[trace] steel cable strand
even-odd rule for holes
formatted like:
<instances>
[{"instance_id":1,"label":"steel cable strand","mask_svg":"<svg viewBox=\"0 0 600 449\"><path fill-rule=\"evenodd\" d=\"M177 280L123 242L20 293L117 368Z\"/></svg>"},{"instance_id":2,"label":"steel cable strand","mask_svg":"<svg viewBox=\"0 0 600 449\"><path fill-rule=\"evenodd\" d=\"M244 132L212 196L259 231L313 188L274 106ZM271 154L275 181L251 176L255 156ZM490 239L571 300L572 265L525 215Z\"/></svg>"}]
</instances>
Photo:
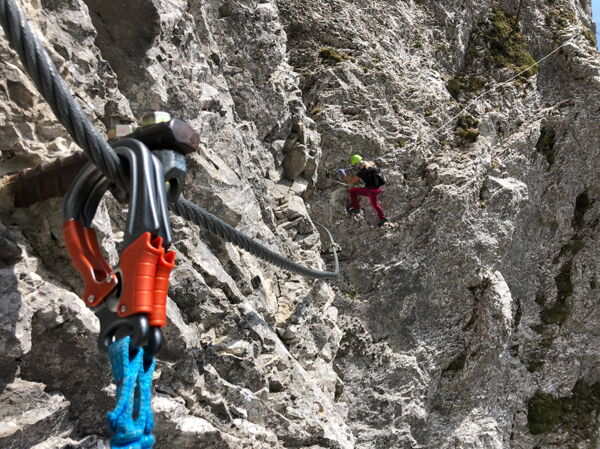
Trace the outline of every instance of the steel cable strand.
<instances>
[{"instance_id":1,"label":"steel cable strand","mask_svg":"<svg viewBox=\"0 0 600 449\"><path fill-rule=\"evenodd\" d=\"M178 215L208 230L218 236L224 241L229 242L270 263L286 270L308 277L316 279L332 279L337 277L339 273L339 264L336 250L331 233L323 226L317 223L314 223L326 230L332 246L335 264L334 271L330 272L311 269L290 260L278 254L232 227L215 216L206 211L195 204L181 197L172 207L173 211Z\"/></svg>"},{"instance_id":2,"label":"steel cable strand","mask_svg":"<svg viewBox=\"0 0 600 449\"><path fill-rule=\"evenodd\" d=\"M106 177L121 186L125 185L120 169L120 162L112 147L102 137L83 112L77 102L73 100L73 94L63 81L56 68L46 51L32 31L26 18L13 0L0 0L0 20L9 43L19 56L23 65L41 94L48 103L56 116L74 140L85 152L89 159L95 163Z\"/></svg>"},{"instance_id":3,"label":"steel cable strand","mask_svg":"<svg viewBox=\"0 0 600 449\"><path fill-rule=\"evenodd\" d=\"M122 188L126 188L125 177L121 170L120 160L114 150L97 131L73 98L73 94L62 79L43 46L32 31L26 18L13 0L0 0L0 20L10 44L18 54L27 72L42 95L51 107L56 116L75 141L109 180L115 182ZM335 272L324 272L310 269L289 260L277 254L231 227L216 217L191 202L182 199L177 203L186 207L171 206L183 217L189 219L225 240L242 248L254 255L280 267L312 278L328 279L337 277L339 271L337 255L334 248L334 255L336 267Z\"/></svg>"}]
</instances>

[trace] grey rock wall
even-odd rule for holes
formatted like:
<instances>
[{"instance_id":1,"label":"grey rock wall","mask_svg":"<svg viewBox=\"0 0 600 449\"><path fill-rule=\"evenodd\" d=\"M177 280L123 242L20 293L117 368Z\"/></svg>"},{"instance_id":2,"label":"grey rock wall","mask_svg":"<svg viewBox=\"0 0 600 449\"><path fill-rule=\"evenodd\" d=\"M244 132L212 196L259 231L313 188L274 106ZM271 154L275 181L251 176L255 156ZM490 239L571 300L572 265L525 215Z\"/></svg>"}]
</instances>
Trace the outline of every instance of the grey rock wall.
<instances>
[{"instance_id":1,"label":"grey rock wall","mask_svg":"<svg viewBox=\"0 0 600 449\"><path fill-rule=\"evenodd\" d=\"M428 1L164 1L37 0L24 2L25 10L51 50L52 57L89 115L102 131L116 122L136 122L146 110L166 110L190 122L200 135L201 150L188 158L189 174L185 195L237 228L296 261L323 269L332 263L312 220L329 226L341 247L342 278L330 283L311 281L280 271L174 217L176 264L169 291L167 341L158 362L154 403L158 448L465 448L598 448L600 392L597 284L598 174L600 58L588 39L595 33L589 3L566 0L520 2ZM105 414L115 400L107 363L96 351L97 321L77 296L82 284L69 262L62 241L61 201L53 200L25 209L15 209L3 190L0 205L0 448L106 448ZM36 91L0 33L0 176L72 153L76 148ZM368 204L358 217L345 216L346 188L335 182L335 168L348 166L354 152L379 162L388 177L381 203L392 222L380 229ZM95 221L108 259L116 264L126 211L113 199L105 199ZM485 91L513 77L528 53L536 60L565 44L528 76L519 77L478 98ZM470 102L469 121L450 119Z\"/></svg>"}]
</instances>

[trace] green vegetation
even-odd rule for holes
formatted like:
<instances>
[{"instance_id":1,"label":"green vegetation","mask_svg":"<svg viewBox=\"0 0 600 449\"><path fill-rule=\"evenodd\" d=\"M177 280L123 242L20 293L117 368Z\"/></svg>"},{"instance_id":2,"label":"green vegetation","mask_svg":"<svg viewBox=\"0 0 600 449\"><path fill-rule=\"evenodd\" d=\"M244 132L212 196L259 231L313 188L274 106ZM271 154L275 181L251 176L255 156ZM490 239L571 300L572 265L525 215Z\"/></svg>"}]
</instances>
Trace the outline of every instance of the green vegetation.
<instances>
[{"instance_id":1,"label":"green vegetation","mask_svg":"<svg viewBox=\"0 0 600 449\"><path fill-rule=\"evenodd\" d=\"M490 59L495 65L509 68L516 73L526 70L520 77L526 78L538 74L538 67L534 59L528 51L524 36L519 30L518 22L515 17L507 16L502 10L496 10L491 15L488 30L484 33L484 37L488 44L490 51Z\"/></svg>"},{"instance_id":2,"label":"green vegetation","mask_svg":"<svg viewBox=\"0 0 600 449\"><path fill-rule=\"evenodd\" d=\"M564 302L557 301L555 304L548 308L543 310L542 315L542 322L545 324L561 324L565 322L569 315L570 311L569 306Z\"/></svg>"},{"instance_id":3,"label":"green vegetation","mask_svg":"<svg viewBox=\"0 0 600 449\"><path fill-rule=\"evenodd\" d=\"M562 5L549 10L551 11L546 15L545 20L547 27L557 28L558 30L562 30L570 26L576 26L580 28L582 34L594 48L596 48L597 42L594 33L583 24L577 20L577 17L574 11L566 6Z\"/></svg>"},{"instance_id":4,"label":"green vegetation","mask_svg":"<svg viewBox=\"0 0 600 449\"><path fill-rule=\"evenodd\" d=\"M517 297L516 300L516 308L514 320L514 329L516 329L519 327L522 317L523 312L521 300Z\"/></svg>"},{"instance_id":5,"label":"green vegetation","mask_svg":"<svg viewBox=\"0 0 600 449\"><path fill-rule=\"evenodd\" d=\"M479 120L468 114L466 115L462 115L458 118L455 130L455 134L459 136L465 140L469 142L475 142L480 134L477 128L479 124Z\"/></svg>"},{"instance_id":6,"label":"green vegetation","mask_svg":"<svg viewBox=\"0 0 600 449\"><path fill-rule=\"evenodd\" d=\"M562 414L562 404L560 399L556 399L549 395L538 392L531 398L528 404L528 425L530 433L534 435L553 432L557 427L561 420Z\"/></svg>"},{"instance_id":7,"label":"green vegetation","mask_svg":"<svg viewBox=\"0 0 600 449\"><path fill-rule=\"evenodd\" d=\"M341 51L331 47L325 47L320 49L319 54L320 58L325 62L338 63L348 60L352 60L354 59Z\"/></svg>"},{"instance_id":8,"label":"green vegetation","mask_svg":"<svg viewBox=\"0 0 600 449\"><path fill-rule=\"evenodd\" d=\"M554 129L549 126L543 126L541 130L540 135L536 144L536 150L545 156L548 163L551 166L555 163L555 151L556 135Z\"/></svg>"},{"instance_id":9,"label":"green vegetation","mask_svg":"<svg viewBox=\"0 0 600 449\"><path fill-rule=\"evenodd\" d=\"M562 246L559 254L554 258L553 263L558 263L563 256L568 256L568 260L561 268L555 279L555 283L557 291L557 297L555 303L549 307L544 308L541 314L541 318L543 325L555 324L562 325L566 320L570 313L570 307L567 300L573 295L574 287L571 279L573 258L584 246L584 241L579 231L585 226L585 214L593 204L586 190L577 196L573 215L572 224L575 231L569 242ZM536 299L537 302L544 307L545 301L541 302Z\"/></svg>"},{"instance_id":10,"label":"green vegetation","mask_svg":"<svg viewBox=\"0 0 600 449\"><path fill-rule=\"evenodd\" d=\"M582 239L575 234L570 241L561 248L559 255L555 258L554 263L558 263L560 257L566 254L576 255L584 247L584 243Z\"/></svg>"},{"instance_id":11,"label":"green vegetation","mask_svg":"<svg viewBox=\"0 0 600 449\"><path fill-rule=\"evenodd\" d=\"M582 30L582 35L589 41L591 45L595 48L597 47L597 40L595 34L590 30L583 25L581 26Z\"/></svg>"},{"instance_id":12,"label":"green vegetation","mask_svg":"<svg viewBox=\"0 0 600 449\"><path fill-rule=\"evenodd\" d=\"M541 340L540 344L543 348L548 349L552 348L555 338L554 336L546 336Z\"/></svg>"},{"instance_id":13,"label":"green vegetation","mask_svg":"<svg viewBox=\"0 0 600 449\"><path fill-rule=\"evenodd\" d=\"M597 421L600 410L600 382L589 386L580 379L574 386L572 393L569 397L556 398L551 395L538 392L531 398L528 404L528 423L529 431L534 435L552 433L560 431L568 434L572 442L587 442L590 449L596 448L598 440L598 430Z\"/></svg>"},{"instance_id":14,"label":"green vegetation","mask_svg":"<svg viewBox=\"0 0 600 449\"><path fill-rule=\"evenodd\" d=\"M570 26L578 23L576 16L574 11L569 8L565 6L559 6L554 8L549 11L545 18L546 25L549 27L557 26L560 30Z\"/></svg>"},{"instance_id":15,"label":"green vegetation","mask_svg":"<svg viewBox=\"0 0 600 449\"><path fill-rule=\"evenodd\" d=\"M457 72L453 77L449 79L446 86L448 90L452 97L458 100L459 96L461 92L474 93L485 87L485 81L483 78L473 75L467 75L461 72Z\"/></svg>"}]
</instances>

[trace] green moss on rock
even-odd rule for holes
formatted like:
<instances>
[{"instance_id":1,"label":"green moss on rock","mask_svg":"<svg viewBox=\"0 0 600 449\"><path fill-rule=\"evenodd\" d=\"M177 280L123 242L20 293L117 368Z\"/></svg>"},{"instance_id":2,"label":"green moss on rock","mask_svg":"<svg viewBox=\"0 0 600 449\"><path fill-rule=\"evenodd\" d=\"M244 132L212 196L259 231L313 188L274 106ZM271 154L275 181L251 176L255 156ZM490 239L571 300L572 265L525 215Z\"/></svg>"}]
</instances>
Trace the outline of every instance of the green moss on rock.
<instances>
[{"instance_id":1,"label":"green moss on rock","mask_svg":"<svg viewBox=\"0 0 600 449\"><path fill-rule=\"evenodd\" d=\"M531 399L528 404L528 425L530 433L534 435L550 433L556 430L562 416L562 403L560 399L557 399L550 395L539 392L537 392Z\"/></svg>"},{"instance_id":2,"label":"green moss on rock","mask_svg":"<svg viewBox=\"0 0 600 449\"><path fill-rule=\"evenodd\" d=\"M550 307L542 311L541 319L544 324L557 324L559 325L565 322L568 317L570 313L570 307L566 303L558 301Z\"/></svg>"},{"instance_id":3,"label":"green moss on rock","mask_svg":"<svg viewBox=\"0 0 600 449\"><path fill-rule=\"evenodd\" d=\"M479 124L479 120L468 114L466 115L462 115L458 118L455 130L455 134L459 136L467 141L472 142L476 141L480 134L477 128Z\"/></svg>"},{"instance_id":4,"label":"green moss on rock","mask_svg":"<svg viewBox=\"0 0 600 449\"><path fill-rule=\"evenodd\" d=\"M557 289L557 300L564 301L572 295L573 291L573 285L571 281L572 266L572 262L570 261L562 266L559 274L555 277L555 281Z\"/></svg>"},{"instance_id":5,"label":"green moss on rock","mask_svg":"<svg viewBox=\"0 0 600 449\"><path fill-rule=\"evenodd\" d=\"M595 448L597 444L599 433L597 422L600 409L600 383L589 385L579 379L575 385L570 396L559 398L538 391L530 400L528 404L528 426L531 434L536 435L561 432L568 433L570 441L579 447L578 443L585 443L590 448Z\"/></svg>"},{"instance_id":6,"label":"green moss on rock","mask_svg":"<svg viewBox=\"0 0 600 449\"><path fill-rule=\"evenodd\" d=\"M495 65L509 68L516 73L525 71L521 76L525 78L538 74L538 67L535 60L528 51L524 35L519 30L519 26L515 17L507 16L502 10L495 10L490 17L488 29L484 33L484 37L489 46L491 60Z\"/></svg>"},{"instance_id":7,"label":"green moss on rock","mask_svg":"<svg viewBox=\"0 0 600 449\"><path fill-rule=\"evenodd\" d=\"M551 9L545 18L546 25L551 28L554 28L558 30L563 30L568 27L573 26L577 26L581 31L581 33L595 49L597 45L597 39L593 32L578 20L575 12L564 4Z\"/></svg>"},{"instance_id":8,"label":"green moss on rock","mask_svg":"<svg viewBox=\"0 0 600 449\"><path fill-rule=\"evenodd\" d=\"M545 18L546 24L549 28L555 26L562 30L563 29L570 26L578 23L576 16L573 10L565 6L559 6L551 9L548 13Z\"/></svg>"},{"instance_id":9,"label":"green moss on rock","mask_svg":"<svg viewBox=\"0 0 600 449\"><path fill-rule=\"evenodd\" d=\"M582 34L594 48L597 48L597 40L595 34L590 30L584 26L582 24Z\"/></svg>"},{"instance_id":10,"label":"green moss on rock","mask_svg":"<svg viewBox=\"0 0 600 449\"><path fill-rule=\"evenodd\" d=\"M326 62L339 63L348 60L352 60L352 58L343 52L334 48L330 47L325 47L320 49L319 55L322 60Z\"/></svg>"},{"instance_id":11,"label":"green moss on rock","mask_svg":"<svg viewBox=\"0 0 600 449\"><path fill-rule=\"evenodd\" d=\"M478 92L480 90L485 86L485 80L479 76L471 75L466 75L462 72L458 72L453 77L449 79L446 86L452 97L458 100L461 92L472 93Z\"/></svg>"}]
</instances>

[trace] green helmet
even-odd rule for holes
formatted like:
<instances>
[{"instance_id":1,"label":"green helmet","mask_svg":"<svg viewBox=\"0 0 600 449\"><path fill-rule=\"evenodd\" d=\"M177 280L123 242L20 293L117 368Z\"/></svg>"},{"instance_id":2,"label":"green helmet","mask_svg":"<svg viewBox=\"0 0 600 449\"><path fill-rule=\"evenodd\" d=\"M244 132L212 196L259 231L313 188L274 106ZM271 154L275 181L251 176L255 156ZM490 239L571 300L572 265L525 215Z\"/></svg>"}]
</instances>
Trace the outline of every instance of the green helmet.
<instances>
[{"instance_id":1,"label":"green helmet","mask_svg":"<svg viewBox=\"0 0 600 449\"><path fill-rule=\"evenodd\" d=\"M357 164L362 161L362 157L360 155L356 154L353 157L352 155L351 162L352 166L356 165Z\"/></svg>"}]
</instances>

